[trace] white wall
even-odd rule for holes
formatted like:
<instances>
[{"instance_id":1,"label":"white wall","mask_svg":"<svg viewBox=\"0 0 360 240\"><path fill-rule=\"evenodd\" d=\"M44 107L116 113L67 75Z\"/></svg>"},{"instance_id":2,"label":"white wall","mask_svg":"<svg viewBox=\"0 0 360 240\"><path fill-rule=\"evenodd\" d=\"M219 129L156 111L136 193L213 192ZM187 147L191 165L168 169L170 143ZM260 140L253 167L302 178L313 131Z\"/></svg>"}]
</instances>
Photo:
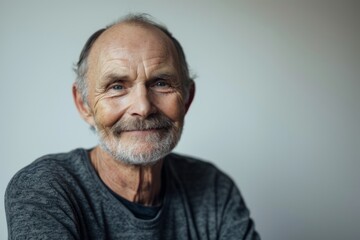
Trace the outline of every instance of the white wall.
<instances>
[{"instance_id":1,"label":"white wall","mask_svg":"<svg viewBox=\"0 0 360 240\"><path fill-rule=\"evenodd\" d=\"M167 25L183 45L192 69L198 74L196 99L187 117L185 133L176 151L210 160L233 177L240 187L263 238L272 240L283 239L360 239L360 103L360 8L359 1L284 1L271 0L255 1L129 1L10 1L0 0L0 86L1 128L0 145L2 157L0 172L0 193L3 197L7 183L16 171L46 153L66 151L78 147L91 147L96 143L96 139L79 117L72 102L70 90L74 75L71 68L88 36L96 30L130 11L148 12ZM0 238L4 240L7 236L3 203L0 207Z\"/></svg>"}]
</instances>

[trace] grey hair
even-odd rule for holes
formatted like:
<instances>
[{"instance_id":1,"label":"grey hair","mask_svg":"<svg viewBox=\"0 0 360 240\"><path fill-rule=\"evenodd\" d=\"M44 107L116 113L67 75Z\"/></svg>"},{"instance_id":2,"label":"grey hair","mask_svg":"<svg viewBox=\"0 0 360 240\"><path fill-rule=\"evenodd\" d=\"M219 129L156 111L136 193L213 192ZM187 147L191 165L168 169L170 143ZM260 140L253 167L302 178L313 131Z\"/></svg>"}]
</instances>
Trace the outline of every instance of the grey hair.
<instances>
[{"instance_id":1,"label":"grey hair","mask_svg":"<svg viewBox=\"0 0 360 240\"><path fill-rule=\"evenodd\" d=\"M89 37L82 50L78 62L74 66L74 70L76 74L75 84L82 97L84 103L88 103L87 99L88 95L87 81L86 81L88 69L88 57L90 53L92 47L95 42L100 36L103 32L115 25L122 23L128 23L137 24L141 26L150 26L154 27L158 29L166 35L173 43L176 49L179 59L181 75L183 79L183 86L185 93L185 99L187 99L189 92L189 88L194 79L190 75L189 67L186 60L185 54L179 42L165 26L161 24L156 22L153 17L148 14L141 13L143 14L129 14L117 21L109 25L104 28L98 30Z\"/></svg>"}]
</instances>

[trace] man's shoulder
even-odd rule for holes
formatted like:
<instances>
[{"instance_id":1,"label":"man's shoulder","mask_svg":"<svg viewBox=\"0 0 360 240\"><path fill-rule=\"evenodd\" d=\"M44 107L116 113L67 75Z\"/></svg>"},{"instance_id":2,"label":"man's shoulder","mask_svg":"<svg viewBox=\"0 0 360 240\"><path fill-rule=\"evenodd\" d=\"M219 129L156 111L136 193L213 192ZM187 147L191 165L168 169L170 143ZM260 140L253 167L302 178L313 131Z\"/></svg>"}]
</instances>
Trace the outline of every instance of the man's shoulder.
<instances>
[{"instance_id":1,"label":"man's shoulder","mask_svg":"<svg viewBox=\"0 0 360 240\"><path fill-rule=\"evenodd\" d=\"M86 154L86 150L79 148L68 152L62 153L47 154L37 159L19 171L16 175L29 173L33 175L49 172L54 173L61 169L65 170L71 168L76 168L76 165L82 165Z\"/></svg>"},{"instance_id":2,"label":"man's shoulder","mask_svg":"<svg viewBox=\"0 0 360 240\"><path fill-rule=\"evenodd\" d=\"M172 165L176 166L178 168L184 168L187 170L194 170L196 171L200 169L208 171L219 171L217 167L212 163L209 161L204 160L196 157L176 153L172 153L168 155L168 162Z\"/></svg>"},{"instance_id":3,"label":"man's shoulder","mask_svg":"<svg viewBox=\"0 0 360 240\"><path fill-rule=\"evenodd\" d=\"M61 179L65 179L69 175L74 175L76 171L80 170L83 164L84 154L87 152L83 149L76 149L69 152L64 153L48 154L41 157L37 159L17 172L13 177L9 183L8 188L16 187L25 188L30 188L43 187L49 183L58 181Z\"/></svg>"},{"instance_id":4,"label":"man's shoulder","mask_svg":"<svg viewBox=\"0 0 360 240\"><path fill-rule=\"evenodd\" d=\"M208 161L194 157L175 153L171 153L168 157L167 163L170 167L171 171L183 182L187 182L190 184L203 182L204 184L208 184L212 182L220 183L227 185L232 185L233 183L232 179L225 173L212 163Z\"/></svg>"}]
</instances>

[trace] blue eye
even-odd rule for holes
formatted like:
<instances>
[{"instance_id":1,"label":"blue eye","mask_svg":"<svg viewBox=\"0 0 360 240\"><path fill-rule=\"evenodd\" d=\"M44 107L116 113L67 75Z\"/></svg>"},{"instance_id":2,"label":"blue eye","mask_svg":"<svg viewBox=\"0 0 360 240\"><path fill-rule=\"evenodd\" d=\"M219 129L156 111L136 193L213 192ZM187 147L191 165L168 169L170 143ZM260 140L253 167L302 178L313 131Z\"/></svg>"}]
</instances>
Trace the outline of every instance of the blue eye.
<instances>
[{"instance_id":1,"label":"blue eye","mask_svg":"<svg viewBox=\"0 0 360 240\"><path fill-rule=\"evenodd\" d=\"M167 87L170 85L164 81L157 81L155 84L156 87Z\"/></svg>"},{"instance_id":2,"label":"blue eye","mask_svg":"<svg viewBox=\"0 0 360 240\"><path fill-rule=\"evenodd\" d=\"M122 90L125 88L121 85L115 85L111 87L111 89L116 90Z\"/></svg>"},{"instance_id":3,"label":"blue eye","mask_svg":"<svg viewBox=\"0 0 360 240\"><path fill-rule=\"evenodd\" d=\"M169 81L165 80L162 80L160 79L153 83L151 87L151 88L154 92L161 93L170 93L174 91L175 90L174 88Z\"/></svg>"}]
</instances>

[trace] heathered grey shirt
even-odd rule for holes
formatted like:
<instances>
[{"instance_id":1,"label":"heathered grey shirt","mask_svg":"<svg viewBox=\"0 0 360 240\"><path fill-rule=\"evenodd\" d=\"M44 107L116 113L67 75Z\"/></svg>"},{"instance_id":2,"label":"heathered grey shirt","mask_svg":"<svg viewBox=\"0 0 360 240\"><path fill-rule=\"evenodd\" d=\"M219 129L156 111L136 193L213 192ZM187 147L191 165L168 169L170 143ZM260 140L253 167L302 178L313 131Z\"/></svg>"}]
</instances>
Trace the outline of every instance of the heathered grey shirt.
<instances>
[{"instance_id":1,"label":"heathered grey shirt","mask_svg":"<svg viewBox=\"0 0 360 240\"><path fill-rule=\"evenodd\" d=\"M147 220L136 218L109 190L99 178L91 164L87 151L83 149L77 149L68 153L48 155L37 160L17 173L8 185L5 197L5 203L8 226L9 239L130 239L134 240L139 239L227 239L259 239L248 211L238 189L230 178L210 164L199 160L174 154L167 155L164 162L165 190L162 207L156 216L152 219Z\"/></svg>"}]
</instances>

